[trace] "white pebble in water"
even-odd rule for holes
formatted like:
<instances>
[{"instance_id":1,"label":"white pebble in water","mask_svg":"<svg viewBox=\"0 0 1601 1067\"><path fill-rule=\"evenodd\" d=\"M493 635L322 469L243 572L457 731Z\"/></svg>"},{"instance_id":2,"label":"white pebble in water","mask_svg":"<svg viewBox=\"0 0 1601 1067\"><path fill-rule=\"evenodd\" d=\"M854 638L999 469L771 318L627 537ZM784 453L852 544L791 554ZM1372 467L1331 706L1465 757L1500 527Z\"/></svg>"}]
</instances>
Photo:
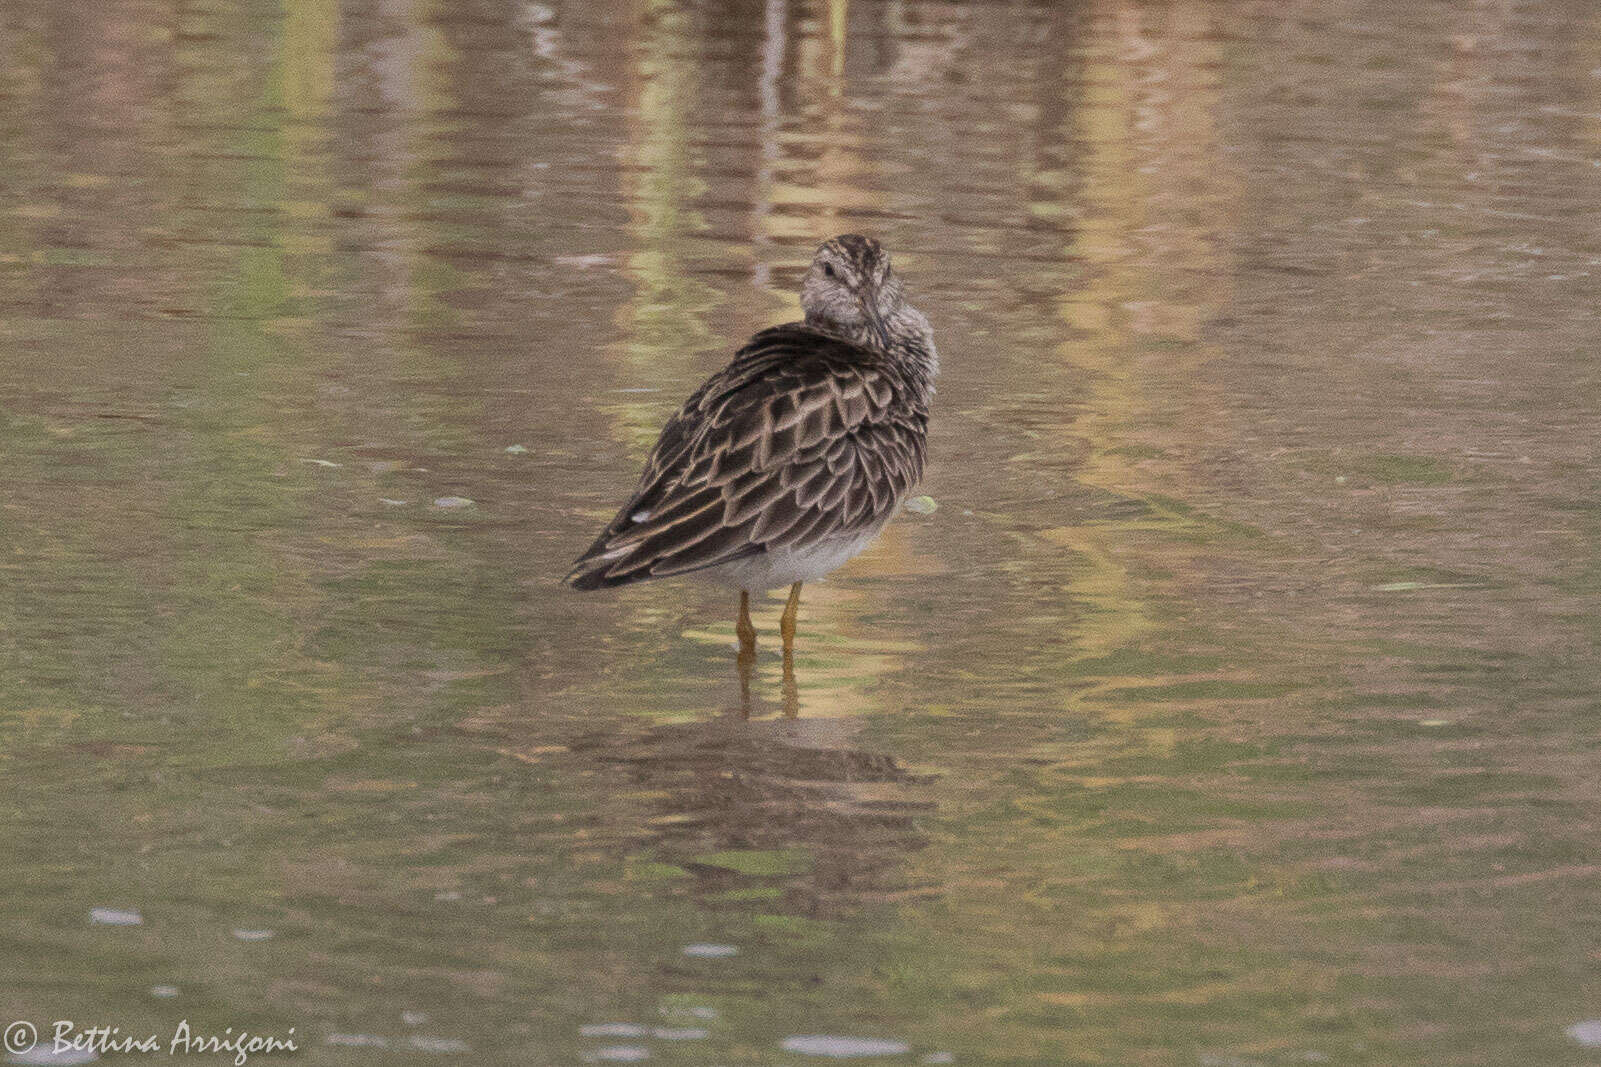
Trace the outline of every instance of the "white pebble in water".
<instances>
[{"instance_id":1,"label":"white pebble in water","mask_svg":"<svg viewBox=\"0 0 1601 1067\"><path fill-rule=\"evenodd\" d=\"M956 1060L955 1055L948 1051L935 1051L924 1055L919 1060L920 1064L933 1065L941 1065L954 1064Z\"/></svg>"},{"instance_id":2,"label":"white pebble in water","mask_svg":"<svg viewBox=\"0 0 1601 1067\"><path fill-rule=\"evenodd\" d=\"M90 922L96 924L123 926L141 925L143 921L142 915L138 911L99 907L95 907L90 910Z\"/></svg>"},{"instance_id":3,"label":"white pebble in water","mask_svg":"<svg viewBox=\"0 0 1601 1067\"><path fill-rule=\"evenodd\" d=\"M473 506L474 501L468 498L457 496L444 496L433 500L434 507L441 509L459 509Z\"/></svg>"},{"instance_id":4,"label":"white pebble in water","mask_svg":"<svg viewBox=\"0 0 1601 1067\"><path fill-rule=\"evenodd\" d=\"M1578 1022L1566 1028L1566 1034L1579 1045L1588 1048L1601 1048L1601 1019L1591 1019Z\"/></svg>"},{"instance_id":5,"label":"white pebble in water","mask_svg":"<svg viewBox=\"0 0 1601 1067\"><path fill-rule=\"evenodd\" d=\"M429 1017L426 1013L412 1010L405 1010L401 1012L401 1020L405 1025L414 1027L422 1025L428 1021Z\"/></svg>"},{"instance_id":6,"label":"white pebble in water","mask_svg":"<svg viewBox=\"0 0 1601 1067\"><path fill-rule=\"evenodd\" d=\"M663 1040L677 1041L692 1040L701 1040L709 1037L709 1031L701 1028L667 1028L657 1027L650 1031L652 1037Z\"/></svg>"},{"instance_id":7,"label":"white pebble in water","mask_svg":"<svg viewBox=\"0 0 1601 1067\"><path fill-rule=\"evenodd\" d=\"M696 943L685 946L682 950L683 955L698 958L726 958L738 955L739 949L735 946L722 944L702 943Z\"/></svg>"},{"instance_id":8,"label":"white pebble in water","mask_svg":"<svg viewBox=\"0 0 1601 1067\"><path fill-rule=\"evenodd\" d=\"M845 1058L902 1055L910 1052L910 1046L905 1043L891 1039L866 1038L836 1035L797 1035L785 1039L779 1044L786 1051L832 1058Z\"/></svg>"},{"instance_id":9,"label":"white pebble in water","mask_svg":"<svg viewBox=\"0 0 1601 1067\"><path fill-rule=\"evenodd\" d=\"M148 990L149 994L153 997L164 999L170 999L178 996L180 992L177 986L169 985L154 985Z\"/></svg>"},{"instance_id":10,"label":"white pebble in water","mask_svg":"<svg viewBox=\"0 0 1601 1067\"><path fill-rule=\"evenodd\" d=\"M694 1018L706 1020L714 1020L720 1017L719 1012L714 1008L706 1006L694 1006L684 1010L684 1013Z\"/></svg>"},{"instance_id":11,"label":"white pebble in water","mask_svg":"<svg viewBox=\"0 0 1601 1067\"><path fill-rule=\"evenodd\" d=\"M259 942L270 940L274 935L274 931L267 929L234 929L231 934L237 939L247 942Z\"/></svg>"},{"instance_id":12,"label":"white pebble in water","mask_svg":"<svg viewBox=\"0 0 1601 1067\"><path fill-rule=\"evenodd\" d=\"M454 1038L436 1037L421 1035L412 1035L407 1043L413 1048L423 1052L455 1055L469 1053L471 1049L467 1042Z\"/></svg>"},{"instance_id":13,"label":"white pebble in water","mask_svg":"<svg viewBox=\"0 0 1601 1067\"><path fill-rule=\"evenodd\" d=\"M586 1060L614 1062L640 1062L650 1058L650 1050L643 1046L620 1045L600 1048L586 1055Z\"/></svg>"},{"instance_id":14,"label":"white pebble in water","mask_svg":"<svg viewBox=\"0 0 1601 1067\"><path fill-rule=\"evenodd\" d=\"M580 1037L644 1037L647 1031L645 1026L623 1022L611 1022L607 1023L582 1025L579 1029Z\"/></svg>"}]
</instances>

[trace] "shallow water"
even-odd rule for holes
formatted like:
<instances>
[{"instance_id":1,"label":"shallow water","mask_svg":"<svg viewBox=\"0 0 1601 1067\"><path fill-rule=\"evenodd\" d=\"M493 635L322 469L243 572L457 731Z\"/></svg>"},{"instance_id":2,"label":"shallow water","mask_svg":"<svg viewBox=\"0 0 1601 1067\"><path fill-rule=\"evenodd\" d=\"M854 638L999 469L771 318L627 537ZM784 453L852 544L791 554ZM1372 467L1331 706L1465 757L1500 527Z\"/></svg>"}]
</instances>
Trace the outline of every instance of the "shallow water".
<instances>
[{"instance_id":1,"label":"shallow water","mask_svg":"<svg viewBox=\"0 0 1601 1067\"><path fill-rule=\"evenodd\" d=\"M1 867L0 1004L7 1021L298 1035L304 1064L637 1062L1067 1064L1580 1063L1601 1008L1600 746L1601 542L1601 17L1592 3L1288 3L563 2L19 3L0 12L0 560L0 826L11 861ZM943 360L923 514L903 515L871 551L804 597L797 687L786 708L770 599L750 720L741 717L729 598L684 582L580 596L556 581L627 491L662 419L751 330L792 317L797 277L819 238L850 229L879 235L936 327Z\"/></svg>"}]
</instances>

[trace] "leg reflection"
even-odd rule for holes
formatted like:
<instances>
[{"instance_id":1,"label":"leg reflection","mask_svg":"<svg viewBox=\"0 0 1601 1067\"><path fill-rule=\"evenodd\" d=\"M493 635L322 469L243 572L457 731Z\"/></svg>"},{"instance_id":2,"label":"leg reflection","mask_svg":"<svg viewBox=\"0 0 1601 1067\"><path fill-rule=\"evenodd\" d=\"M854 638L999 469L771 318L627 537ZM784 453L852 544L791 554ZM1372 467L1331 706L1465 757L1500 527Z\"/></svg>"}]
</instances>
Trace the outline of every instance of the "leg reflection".
<instances>
[{"instance_id":1,"label":"leg reflection","mask_svg":"<svg viewBox=\"0 0 1601 1067\"><path fill-rule=\"evenodd\" d=\"M782 686L783 706L783 713L786 718L798 718L799 708L798 687L794 671L793 658L787 651L784 657Z\"/></svg>"}]
</instances>

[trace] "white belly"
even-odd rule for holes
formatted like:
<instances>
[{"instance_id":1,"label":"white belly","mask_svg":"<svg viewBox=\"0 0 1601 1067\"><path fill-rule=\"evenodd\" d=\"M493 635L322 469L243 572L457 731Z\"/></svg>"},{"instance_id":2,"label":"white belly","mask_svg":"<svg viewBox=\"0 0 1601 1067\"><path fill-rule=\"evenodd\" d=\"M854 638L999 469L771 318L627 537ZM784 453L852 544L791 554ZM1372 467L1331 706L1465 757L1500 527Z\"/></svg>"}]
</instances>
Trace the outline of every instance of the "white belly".
<instances>
[{"instance_id":1,"label":"white belly","mask_svg":"<svg viewBox=\"0 0 1601 1067\"><path fill-rule=\"evenodd\" d=\"M779 549L697 572L695 577L744 590L766 590L821 578L861 552L877 536L878 528L863 534L827 540L807 547Z\"/></svg>"}]
</instances>

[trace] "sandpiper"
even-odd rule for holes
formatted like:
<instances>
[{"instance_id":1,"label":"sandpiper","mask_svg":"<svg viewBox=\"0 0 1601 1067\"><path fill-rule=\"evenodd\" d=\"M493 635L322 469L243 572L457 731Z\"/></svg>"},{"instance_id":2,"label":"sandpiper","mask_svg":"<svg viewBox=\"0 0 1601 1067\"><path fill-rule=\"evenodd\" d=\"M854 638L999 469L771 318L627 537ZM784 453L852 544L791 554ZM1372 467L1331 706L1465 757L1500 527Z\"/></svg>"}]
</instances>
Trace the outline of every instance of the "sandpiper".
<instances>
[{"instance_id":1,"label":"sandpiper","mask_svg":"<svg viewBox=\"0 0 1601 1067\"><path fill-rule=\"evenodd\" d=\"M570 586L585 590L678 575L693 575L740 590L738 624L742 676L754 660L756 632L749 615L749 592L791 586L780 626L787 674L791 668L801 583L822 577L864 549L901 506L923 470L929 409L938 362L928 319L906 301L902 285L880 243L854 233L832 237L818 249L801 286L804 321L762 330L738 351L731 363L700 386L663 428L635 492L565 577Z\"/></svg>"}]
</instances>

